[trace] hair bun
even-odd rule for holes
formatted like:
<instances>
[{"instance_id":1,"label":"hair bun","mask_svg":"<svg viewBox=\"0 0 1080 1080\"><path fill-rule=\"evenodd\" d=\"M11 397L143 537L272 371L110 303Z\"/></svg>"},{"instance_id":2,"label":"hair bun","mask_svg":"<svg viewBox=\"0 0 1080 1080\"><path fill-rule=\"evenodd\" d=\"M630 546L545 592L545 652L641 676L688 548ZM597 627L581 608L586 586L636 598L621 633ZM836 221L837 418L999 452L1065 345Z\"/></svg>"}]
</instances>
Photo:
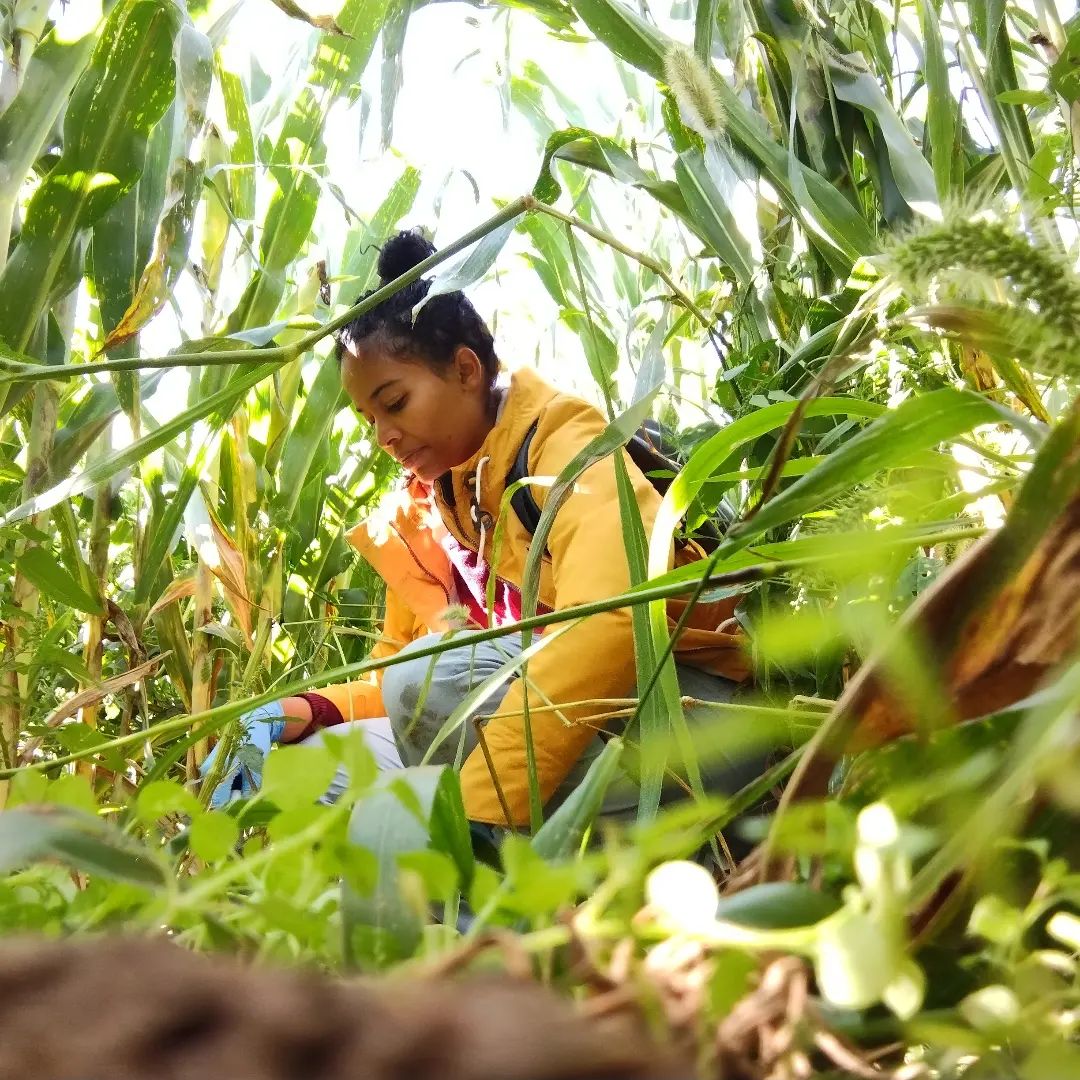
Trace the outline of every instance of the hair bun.
<instances>
[{"instance_id":1,"label":"hair bun","mask_svg":"<svg viewBox=\"0 0 1080 1080\"><path fill-rule=\"evenodd\" d=\"M392 281L436 253L436 249L419 230L405 230L388 239L382 247L377 266L380 277L384 283Z\"/></svg>"}]
</instances>

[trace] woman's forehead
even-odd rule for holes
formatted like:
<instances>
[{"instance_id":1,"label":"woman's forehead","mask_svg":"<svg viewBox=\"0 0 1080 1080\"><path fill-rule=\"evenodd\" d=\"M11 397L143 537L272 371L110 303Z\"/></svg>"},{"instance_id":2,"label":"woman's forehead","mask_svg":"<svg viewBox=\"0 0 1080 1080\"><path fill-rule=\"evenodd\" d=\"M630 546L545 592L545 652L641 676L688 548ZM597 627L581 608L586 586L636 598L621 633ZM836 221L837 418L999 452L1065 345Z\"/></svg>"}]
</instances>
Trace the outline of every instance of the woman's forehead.
<instances>
[{"instance_id":1,"label":"woman's forehead","mask_svg":"<svg viewBox=\"0 0 1080 1080\"><path fill-rule=\"evenodd\" d=\"M434 374L426 363L408 358L394 356L382 350L361 347L344 353L342 367L343 385L356 403L372 401L385 389L396 383L412 382Z\"/></svg>"}]
</instances>

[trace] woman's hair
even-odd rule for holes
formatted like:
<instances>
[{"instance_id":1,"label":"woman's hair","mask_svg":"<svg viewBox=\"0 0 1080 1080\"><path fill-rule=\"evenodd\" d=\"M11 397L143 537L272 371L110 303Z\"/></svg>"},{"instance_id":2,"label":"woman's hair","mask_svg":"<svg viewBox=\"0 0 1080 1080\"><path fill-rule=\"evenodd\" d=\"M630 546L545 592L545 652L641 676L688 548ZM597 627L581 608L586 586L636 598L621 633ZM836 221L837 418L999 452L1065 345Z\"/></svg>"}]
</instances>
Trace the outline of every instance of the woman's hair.
<instances>
[{"instance_id":1,"label":"woman's hair","mask_svg":"<svg viewBox=\"0 0 1080 1080\"><path fill-rule=\"evenodd\" d=\"M495 382L499 365L492 334L470 301L459 291L437 295L425 304L413 321L413 309L430 291L432 279L420 278L344 326L339 335L336 353L339 363L346 350L373 346L394 356L420 357L437 369L450 363L455 349L463 345L472 349L480 360L492 386ZM384 243L378 261L379 289L435 253L435 247L417 230L400 231ZM358 297L357 302L373 294L377 289Z\"/></svg>"}]
</instances>

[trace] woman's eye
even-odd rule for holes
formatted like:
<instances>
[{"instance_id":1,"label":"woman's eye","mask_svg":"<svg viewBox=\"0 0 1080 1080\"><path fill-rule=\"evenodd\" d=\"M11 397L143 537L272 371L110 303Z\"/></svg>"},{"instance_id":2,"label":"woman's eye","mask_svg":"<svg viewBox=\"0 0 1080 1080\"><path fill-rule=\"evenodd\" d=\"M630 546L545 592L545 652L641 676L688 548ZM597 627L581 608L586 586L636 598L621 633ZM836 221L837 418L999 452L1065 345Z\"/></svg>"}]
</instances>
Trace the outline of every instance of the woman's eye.
<instances>
[{"instance_id":1,"label":"woman's eye","mask_svg":"<svg viewBox=\"0 0 1080 1080\"><path fill-rule=\"evenodd\" d=\"M387 404L386 408L388 413L399 413L404 406L407 397L403 397Z\"/></svg>"}]
</instances>

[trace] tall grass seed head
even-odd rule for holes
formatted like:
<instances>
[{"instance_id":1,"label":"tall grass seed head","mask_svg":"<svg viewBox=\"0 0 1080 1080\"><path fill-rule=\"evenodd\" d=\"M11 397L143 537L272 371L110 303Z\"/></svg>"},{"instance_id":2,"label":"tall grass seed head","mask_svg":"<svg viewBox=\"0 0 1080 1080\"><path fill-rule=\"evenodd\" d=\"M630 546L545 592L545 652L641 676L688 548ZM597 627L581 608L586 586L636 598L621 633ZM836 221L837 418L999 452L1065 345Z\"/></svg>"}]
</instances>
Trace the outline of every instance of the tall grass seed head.
<instances>
[{"instance_id":1,"label":"tall grass seed head","mask_svg":"<svg viewBox=\"0 0 1080 1080\"><path fill-rule=\"evenodd\" d=\"M703 135L715 135L723 129L725 119L724 108L715 89L712 74L692 50L680 44L673 44L665 55L664 64L666 81L673 91L688 125Z\"/></svg>"},{"instance_id":2,"label":"tall grass seed head","mask_svg":"<svg viewBox=\"0 0 1080 1080\"><path fill-rule=\"evenodd\" d=\"M963 275L977 275L1003 283L1011 294L1014 322L1025 331L1016 342L1018 354L1033 366L1048 373L1060 371L1080 340L1080 279L1063 253L1028 236L1016 221L985 208L978 212L969 207L951 210L940 223L928 223L898 238L885 254L890 269L914 299L929 295L932 302L940 300L934 287L949 274L952 295L972 295Z\"/></svg>"}]
</instances>

